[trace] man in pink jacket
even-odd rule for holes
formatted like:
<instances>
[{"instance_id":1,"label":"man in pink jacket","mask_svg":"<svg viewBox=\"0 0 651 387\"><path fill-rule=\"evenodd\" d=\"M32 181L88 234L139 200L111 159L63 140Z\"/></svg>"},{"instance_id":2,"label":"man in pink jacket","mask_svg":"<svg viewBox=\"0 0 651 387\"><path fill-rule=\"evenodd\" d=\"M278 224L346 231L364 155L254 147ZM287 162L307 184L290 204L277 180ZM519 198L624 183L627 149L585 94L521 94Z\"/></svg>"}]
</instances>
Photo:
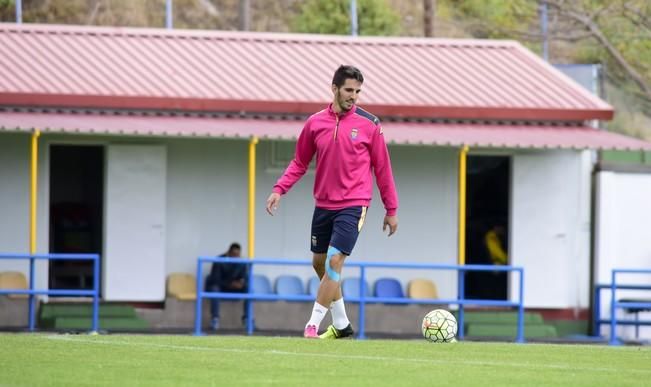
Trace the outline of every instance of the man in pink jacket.
<instances>
[{"instance_id":1,"label":"man in pink jacket","mask_svg":"<svg viewBox=\"0 0 651 387\"><path fill-rule=\"evenodd\" d=\"M267 212L272 216L277 209L281 198L304 175L316 152L316 169L314 193L316 204L312 222L311 247L313 254L313 266L321 281L311 316L304 330L304 338L318 338L319 325L330 307L333 323L320 337L330 339L349 337L354 333L346 314L340 286L340 275L346 257L351 254L364 221L367 209L372 198L374 173L386 212L383 223L383 230L389 229L389 237L396 232L398 224L397 214L398 200L388 151L379 119L356 105L363 81L363 74L355 67L342 65L335 72L332 83L333 101L327 108L310 116L306 122L297 141L295 157L275 185L266 203Z\"/></svg>"}]
</instances>

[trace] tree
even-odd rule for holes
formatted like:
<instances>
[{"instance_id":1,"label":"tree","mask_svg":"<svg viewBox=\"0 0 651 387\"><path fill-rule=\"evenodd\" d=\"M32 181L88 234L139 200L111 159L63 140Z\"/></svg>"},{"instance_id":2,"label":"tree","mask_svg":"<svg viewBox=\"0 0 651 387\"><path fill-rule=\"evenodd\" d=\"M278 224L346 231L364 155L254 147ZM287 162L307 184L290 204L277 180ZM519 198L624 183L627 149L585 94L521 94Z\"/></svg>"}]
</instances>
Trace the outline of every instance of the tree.
<instances>
[{"instance_id":1,"label":"tree","mask_svg":"<svg viewBox=\"0 0 651 387\"><path fill-rule=\"evenodd\" d=\"M442 5L452 10L452 16L460 22L464 23L473 36L477 38L486 38L497 39L512 38L515 31L529 31L537 20L536 14L537 6L537 0L512 0L508 1L498 0L466 0L461 2L454 0L441 1Z\"/></svg>"},{"instance_id":2,"label":"tree","mask_svg":"<svg viewBox=\"0 0 651 387\"><path fill-rule=\"evenodd\" d=\"M15 22L15 0L0 0L0 22Z\"/></svg>"},{"instance_id":3,"label":"tree","mask_svg":"<svg viewBox=\"0 0 651 387\"><path fill-rule=\"evenodd\" d=\"M516 39L525 43L532 49L537 49L542 39L538 9L541 4L546 3L549 10L549 30L548 35L551 42L561 43L568 42L573 43L565 54L573 57L552 57L556 60L570 60L578 62L599 62L607 64L611 77L615 77L620 82L628 80L635 88L634 92L648 104L651 103L651 35L651 3L647 0L516 0L506 2L499 0L469 0L461 2L449 0L443 1L450 7L455 4L455 17L464 22L475 38L507 38Z\"/></svg>"},{"instance_id":4,"label":"tree","mask_svg":"<svg viewBox=\"0 0 651 387\"><path fill-rule=\"evenodd\" d=\"M292 22L292 32L347 35L351 33L350 6L350 0L308 0L303 3L298 16ZM400 16L390 8L385 0L357 0L358 12L358 25L359 35L373 36L377 35L390 36L399 34Z\"/></svg>"},{"instance_id":5,"label":"tree","mask_svg":"<svg viewBox=\"0 0 651 387\"><path fill-rule=\"evenodd\" d=\"M601 50L620 71L638 87L637 91L647 102L651 102L651 67L648 62L651 58L651 5L645 0L594 0L572 1L545 0L550 7L557 12L560 17L566 18L574 24L576 29L584 33L583 37L595 41Z\"/></svg>"}]
</instances>

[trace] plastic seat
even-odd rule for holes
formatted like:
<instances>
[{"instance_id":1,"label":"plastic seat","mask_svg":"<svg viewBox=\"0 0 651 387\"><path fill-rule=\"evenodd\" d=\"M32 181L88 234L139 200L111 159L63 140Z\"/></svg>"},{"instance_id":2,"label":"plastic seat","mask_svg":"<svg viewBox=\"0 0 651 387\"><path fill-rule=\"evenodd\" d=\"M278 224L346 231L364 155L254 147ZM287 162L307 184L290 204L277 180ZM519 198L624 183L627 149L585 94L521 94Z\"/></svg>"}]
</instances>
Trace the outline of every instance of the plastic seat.
<instances>
[{"instance_id":1,"label":"plastic seat","mask_svg":"<svg viewBox=\"0 0 651 387\"><path fill-rule=\"evenodd\" d=\"M271 283L267 277L263 275L253 275L252 282L252 292L258 294L273 294Z\"/></svg>"},{"instance_id":2,"label":"plastic seat","mask_svg":"<svg viewBox=\"0 0 651 387\"><path fill-rule=\"evenodd\" d=\"M397 279L393 278L380 278L375 282L374 287L374 293L375 297L398 298L403 298L404 294L400 283Z\"/></svg>"},{"instance_id":3,"label":"plastic seat","mask_svg":"<svg viewBox=\"0 0 651 387\"><path fill-rule=\"evenodd\" d=\"M346 297L359 298L361 294L360 293L360 279L356 277L350 278L343 279L341 284L342 288L343 296ZM364 293L367 298L371 295L369 288L368 283L365 282L363 286L364 288Z\"/></svg>"},{"instance_id":4,"label":"plastic seat","mask_svg":"<svg viewBox=\"0 0 651 387\"><path fill-rule=\"evenodd\" d=\"M196 300L196 279L194 275L186 273L172 273L168 276L167 283L167 295L175 298L179 300Z\"/></svg>"},{"instance_id":5,"label":"plastic seat","mask_svg":"<svg viewBox=\"0 0 651 387\"><path fill-rule=\"evenodd\" d=\"M408 289L407 293L409 298L416 299L434 299L438 298L438 295L436 285L431 281L427 279L415 279L410 281L408 285Z\"/></svg>"},{"instance_id":6,"label":"plastic seat","mask_svg":"<svg viewBox=\"0 0 651 387\"><path fill-rule=\"evenodd\" d=\"M298 276L292 275L281 275L276 279L275 284L275 290L276 294L285 296L290 295L304 295L305 291L301 280Z\"/></svg>"},{"instance_id":7,"label":"plastic seat","mask_svg":"<svg viewBox=\"0 0 651 387\"><path fill-rule=\"evenodd\" d=\"M321 281L317 276L311 278L308 282L308 294L313 296L316 297L318 292L318 291Z\"/></svg>"},{"instance_id":8,"label":"plastic seat","mask_svg":"<svg viewBox=\"0 0 651 387\"><path fill-rule=\"evenodd\" d=\"M25 275L22 272L11 271L7 272L0 272L0 289L20 289L25 290L29 288ZM13 298L25 298L29 296L25 294L9 294L8 297Z\"/></svg>"}]
</instances>

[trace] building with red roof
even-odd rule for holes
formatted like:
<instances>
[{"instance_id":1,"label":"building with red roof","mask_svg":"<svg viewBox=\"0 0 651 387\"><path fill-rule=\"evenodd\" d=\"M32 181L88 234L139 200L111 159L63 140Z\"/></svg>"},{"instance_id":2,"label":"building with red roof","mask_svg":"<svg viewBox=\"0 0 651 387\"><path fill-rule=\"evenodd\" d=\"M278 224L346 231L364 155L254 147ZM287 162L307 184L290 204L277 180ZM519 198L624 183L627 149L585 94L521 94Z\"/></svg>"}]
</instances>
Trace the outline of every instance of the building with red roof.
<instances>
[{"instance_id":1,"label":"building with red roof","mask_svg":"<svg viewBox=\"0 0 651 387\"><path fill-rule=\"evenodd\" d=\"M351 37L211 31L191 31L22 24L0 24L0 203L0 251L24 251L27 245L29 133L40 130L38 252L101 250L103 294L105 300L158 301L164 298L165 277L172 272L194 272L196 256L220 253L230 242L247 240L248 153L253 139L258 140L255 208L262 209L267 194L290 158L304 118L329 104L331 76L340 63L355 64L366 77L360 105L382 119L400 197L400 232L389 240L380 233L383 212L376 196L353 259L457 263L458 149L469 146L467 262L483 262L480 237L491 223L506 223L509 263L524 267L528 277L525 291L527 307L587 309L590 301L591 176L595 150L651 150L651 143L599 129L593 124L613 118L614 109L515 41ZM285 199L278 217L257 216L255 256L307 258L313 176L309 172ZM457 279L447 273L431 273L443 297L456 295ZM50 266L36 280L50 287L61 269ZM516 289L504 282L499 297L512 297ZM272 278L282 269L264 268ZM405 282L410 274L391 273ZM369 273L371 280L386 273Z\"/></svg>"}]
</instances>

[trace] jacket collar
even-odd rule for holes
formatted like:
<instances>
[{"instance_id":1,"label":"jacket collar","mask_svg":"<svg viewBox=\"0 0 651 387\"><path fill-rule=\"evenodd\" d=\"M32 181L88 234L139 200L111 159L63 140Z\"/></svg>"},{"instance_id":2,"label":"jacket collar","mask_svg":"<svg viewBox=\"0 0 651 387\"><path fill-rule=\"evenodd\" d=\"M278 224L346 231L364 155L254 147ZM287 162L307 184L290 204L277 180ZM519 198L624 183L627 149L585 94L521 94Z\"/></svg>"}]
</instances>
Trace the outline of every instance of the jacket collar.
<instances>
[{"instance_id":1,"label":"jacket collar","mask_svg":"<svg viewBox=\"0 0 651 387\"><path fill-rule=\"evenodd\" d=\"M346 112L339 115L339 118L342 119L347 117L353 114L356 110L357 106L355 105L353 105L350 110ZM328 109L327 109L329 113L330 114L334 116L337 114L333 109L333 103L331 103L328 105Z\"/></svg>"}]
</instances>

